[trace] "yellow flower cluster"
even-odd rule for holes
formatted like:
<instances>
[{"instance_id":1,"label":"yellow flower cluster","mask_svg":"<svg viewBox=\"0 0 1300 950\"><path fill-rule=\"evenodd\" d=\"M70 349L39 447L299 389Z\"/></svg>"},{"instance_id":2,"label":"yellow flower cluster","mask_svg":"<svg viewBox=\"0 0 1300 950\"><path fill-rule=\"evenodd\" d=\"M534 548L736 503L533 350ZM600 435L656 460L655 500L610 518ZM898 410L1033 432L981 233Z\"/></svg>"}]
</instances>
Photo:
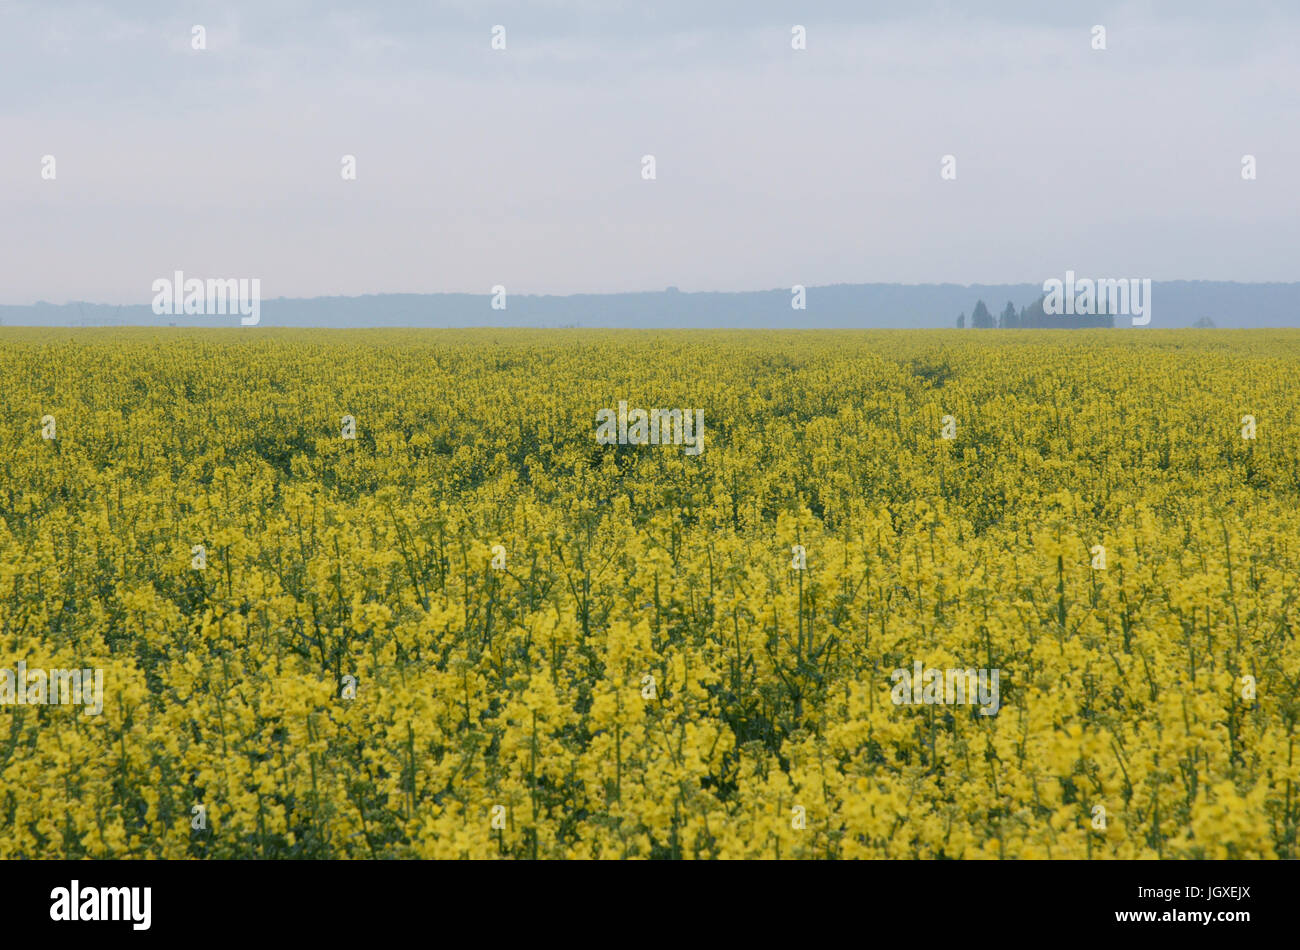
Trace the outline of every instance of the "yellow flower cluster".
<instances>
[{"instance_id":1,"label":"yellow flower cluster","mask_svg":"<svg viewBox=\"0 0 1300 950\"><path fill-rule=\"evenodd\" d=\"M0 857L858 858L1295 857L1300 804L1300 604L1300 334L1291 331L853 332L0 330L0 667L102 669L104 706L0 705ZM702 410L705 449L595 442L595 414L620 403ZM896 701L894 672L915 667L998 672L997 707Z\"/></svg>"}]
</instances>

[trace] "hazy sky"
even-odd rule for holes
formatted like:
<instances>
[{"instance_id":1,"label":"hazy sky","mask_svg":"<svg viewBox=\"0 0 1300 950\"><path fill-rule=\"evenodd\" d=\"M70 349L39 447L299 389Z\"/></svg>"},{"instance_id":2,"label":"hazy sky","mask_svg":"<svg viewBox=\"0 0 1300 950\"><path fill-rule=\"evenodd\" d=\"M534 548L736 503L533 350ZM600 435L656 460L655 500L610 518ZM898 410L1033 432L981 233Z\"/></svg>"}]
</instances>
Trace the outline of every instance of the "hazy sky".
<instances>
[{"instance_id":1,"label":"hazy sky","mask_svg":"<svg viewBox=\"0 0 1300 950\"><path fill-rule=\"evenodd\" d=\"M89 2L0 0L0 303L65 302L148 303L153 280L179 269L198 277L260 277L263 297L390 292L484 292L501 283L513 293L750 289L857 282L1034 282L1061 276L1300 281L1300 4L1247 2L991 3L839 3L693 0L365 3L252 0ZM1259 179L1242 181L1242 155L1256 155ZM342 155L356 155L357 181L340 178ZM791 50L792 25L807 27L807 50ZM655 155L657 181L641 179L642 155ZM940 179L943 155L956 156L957 180ZM1093 24L1106 26L1106 51L1090 48ZM494 24L506 27L506 51L489 48ZM207 50L191 49L192 25L206 27ZM57 179L41 180L42 155L55 156Z\"/></svg>"}]
</instances>

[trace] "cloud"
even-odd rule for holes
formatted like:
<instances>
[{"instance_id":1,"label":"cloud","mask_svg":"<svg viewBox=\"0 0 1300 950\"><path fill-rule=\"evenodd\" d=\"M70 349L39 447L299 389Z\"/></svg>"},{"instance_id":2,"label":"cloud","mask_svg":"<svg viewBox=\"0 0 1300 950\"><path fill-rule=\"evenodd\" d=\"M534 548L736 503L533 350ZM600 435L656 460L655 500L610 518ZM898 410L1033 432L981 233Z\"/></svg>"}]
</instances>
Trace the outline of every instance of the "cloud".
<instances>
[{"instance_id":1,"label":"cloud","mask_svg":"<svg viewBox=\"0 0 1300 950\"><path fill-rule=\"evenodd\" d=\"M23 81L7 83L0 104L8 148L0 155L0 255L6 262L0 302L79 299L141 303L154 276L172 271L261 277L267 296L400 291L482 291L499 282L518 292L654 289L732 289L858 281L1036 282L1066 269L1157 278L1296 279L1298 134L1292 122L1299 88L1296 15L1283 5L1249 4L1230 16L1213 4L1111 5L1084 19L1025 3L992 4L974 16L947 4L915 4L883 16L860 4L500 4L385 5L238 3L131 5L129 17L103 4L0 6L0 54ZM1259 155L1260 180L1244 184L1237 171L1242 153ZM808 26L808 50L790 50L790 23ZM1089 48L1092 20L1107 25L1107 51ZM488 48L492 23L507 25L508 51ZM58 181L39 180L41 155L57 155ZM641 181L640 156L656 154L659 180ZM957 156L958 181L939 180L939 158ZM208 27L208 50L188 48L193 23ZM358 181L340 180L341 155L357 156Z\"/></svg>"}]
</instances>

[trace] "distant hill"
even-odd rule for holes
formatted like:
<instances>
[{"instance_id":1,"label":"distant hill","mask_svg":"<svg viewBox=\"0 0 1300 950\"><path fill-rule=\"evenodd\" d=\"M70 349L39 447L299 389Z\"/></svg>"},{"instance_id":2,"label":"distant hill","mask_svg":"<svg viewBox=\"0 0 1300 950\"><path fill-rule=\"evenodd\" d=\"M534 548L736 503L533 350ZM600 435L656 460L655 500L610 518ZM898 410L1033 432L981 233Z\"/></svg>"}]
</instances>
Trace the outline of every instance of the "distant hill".
<instances>
[{"instance_id":1,"label":"distant hill","mask_svg":"<svg viewBox=\"0 0 1300 950\"><path fill-rule=\"evenodd\" d=\"M506 310L493 310L491 294L390 294L302 299L264 299L261 309L261 326L330 327L463 327L470 326L698 328L726 327L795 328L896 328L953 327L959 313L969 314L980 299L996 314L1010 301L1018 308L1029 306L1042 295L1041 283L981 285L935 284L845 284L806 288L806 310L792 310L790 289L733 293L676 291L564 296L509 294ZM1174 281L1153 283L1151 328L1189 326L1208 318L1216 327L1261 327L1300 326L1300 283L1244 283L1209 281ZM239 326L238 316L155 316L149 305L117 306L88 303L39 304L0 307L1 325L68 326L138 325L153 326ZM1117 327L1130 326L1128 317L1119 317Z\"/></svg>"}]
</instances>

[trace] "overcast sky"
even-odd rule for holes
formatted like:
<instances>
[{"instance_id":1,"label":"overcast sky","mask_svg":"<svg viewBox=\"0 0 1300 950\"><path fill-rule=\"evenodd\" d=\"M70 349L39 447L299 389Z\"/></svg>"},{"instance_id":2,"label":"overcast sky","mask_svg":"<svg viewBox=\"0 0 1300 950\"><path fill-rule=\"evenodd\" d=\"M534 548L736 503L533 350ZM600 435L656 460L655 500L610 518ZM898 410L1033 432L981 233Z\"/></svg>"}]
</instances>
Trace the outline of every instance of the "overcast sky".
<instances>
[{"instance_id":1,"label":"overcast sky","mask_svg":"<svg viewBox=\"0 0 1300 950\"><path fill-rule=\"evenodd\" d=\"M90 2L0 0L0 303L62 302L149 303L152 280L181 269L190 277L260 277L263 297L406 292L571 293L658 289L731 290L862 282L1034 282L1061 276L1300 281L1300 3L991 3L971 4L696 0L356 3L251 0ZM1242 155L1257 156L1258 180L1242 180ZM341 179L342 155L356 155L357 181ZM792 25L807 27L807 50L791 50ZM956 156L956 181L940 179L941 156ZM490 49L493 25L506 27L506 51ZM642 155L655 155L657 180L642 180ZM206 27L206 51L190 48L193 25ZM55 156L57 179L41 180L42 156ZM1106 51L1092 50L1093 25L1106 27Z\"/></svg>"}]
</instances>

